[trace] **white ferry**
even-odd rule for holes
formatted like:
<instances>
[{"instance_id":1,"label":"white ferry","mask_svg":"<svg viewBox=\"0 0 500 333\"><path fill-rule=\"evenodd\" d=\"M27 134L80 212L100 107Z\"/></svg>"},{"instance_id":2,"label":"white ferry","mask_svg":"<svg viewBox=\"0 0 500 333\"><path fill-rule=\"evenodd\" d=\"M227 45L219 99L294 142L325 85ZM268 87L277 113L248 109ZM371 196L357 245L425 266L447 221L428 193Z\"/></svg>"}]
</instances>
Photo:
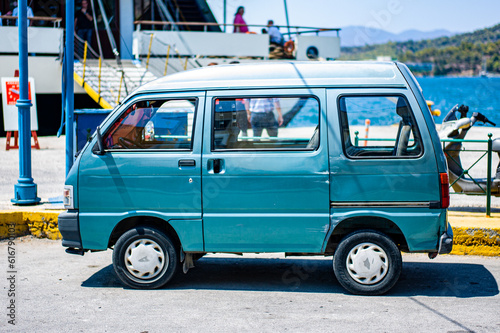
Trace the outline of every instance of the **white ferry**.
<instances>
[{"instance_id":1,"label":"white ferry","mask_svg":"<svg viewBox=\"0 0 500 333\"><path fill-rule=\"evenodd\" d=\"M336 60L340 55L340 44L339 29L293 26L279 27L286 41L291 40L284 49L270 48L269 35L260 33L266 25L247 25L255 33L226 33L233 30L233 24L217 22L207 2L203 0L164 1L160 0L123 0L119 1L103 0L87 0L88 7L93 19L92 39L87 43L75 33L75 70L74 74L75 109L92 108L112 108L134 89L143 84L159 77L181 71L210 65L261 61L320 60ZM64 49L65 21L65 2L61 1L31 2L34 16L29 18L30 24L28 29L29 75L35 80L39 130L39 135L55 135L60 125L58 120L61 116L62 61ZM0 77L13 77L18 67L18 29L9 2L3 1L0 5L1 18L0 33ZM77 0L75 6L76 11L82 10L82 2ZM5 136L2 125L0 125L0 136Z\"/></svg>"}]
</instances>

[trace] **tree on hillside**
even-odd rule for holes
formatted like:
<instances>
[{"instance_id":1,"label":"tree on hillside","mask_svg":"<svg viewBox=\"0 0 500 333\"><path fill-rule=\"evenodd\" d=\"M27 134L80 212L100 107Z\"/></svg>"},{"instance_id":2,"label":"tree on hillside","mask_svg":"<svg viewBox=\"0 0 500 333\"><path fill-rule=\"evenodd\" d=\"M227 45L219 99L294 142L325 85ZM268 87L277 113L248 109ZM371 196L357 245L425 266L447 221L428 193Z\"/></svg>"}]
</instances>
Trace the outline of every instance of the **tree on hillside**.
<instances>
[{"instance_id":1,"label":"tree on hillside","mask_svg":"<svg viewBox=\"0 0 500 333\"><path fill-rule=\"evenodd\" d=\"M425 68L420 73L424 75L459 75L463 74L476 75L480 73L483 67L483 61L486 61L486 71L494 73L500 73L500 24L493 27L450 37L442 37L430 40L401 42L397 43L392 42L376 45L369 45L362 47L342 48L342 59L349 60L373 59L380 55L389 56L406 63L424 64L428 63L432 64L432 69L428 70L424 65L418 68Z\"/></svg>"}]
</instances>

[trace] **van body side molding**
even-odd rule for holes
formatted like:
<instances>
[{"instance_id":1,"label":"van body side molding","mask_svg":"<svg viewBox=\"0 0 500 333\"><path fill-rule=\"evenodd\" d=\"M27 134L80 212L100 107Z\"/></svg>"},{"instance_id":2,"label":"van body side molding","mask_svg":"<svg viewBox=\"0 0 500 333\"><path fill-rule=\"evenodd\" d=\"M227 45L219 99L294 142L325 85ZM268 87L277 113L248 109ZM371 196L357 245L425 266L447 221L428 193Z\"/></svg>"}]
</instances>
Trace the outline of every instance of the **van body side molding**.
<instances>
[{"instance_id":1,"label":"van body side molding","mask_svg":"<svg viewBox=\"0 0 500 333\"><path fill-rule=\"evenodd\" d=\"M426 201L428 202L331 202L330 204L331 208L338 207L367 207L388 208L394 207L411 208L433 208L432 202Z\"/></svg>"}]
</instances>

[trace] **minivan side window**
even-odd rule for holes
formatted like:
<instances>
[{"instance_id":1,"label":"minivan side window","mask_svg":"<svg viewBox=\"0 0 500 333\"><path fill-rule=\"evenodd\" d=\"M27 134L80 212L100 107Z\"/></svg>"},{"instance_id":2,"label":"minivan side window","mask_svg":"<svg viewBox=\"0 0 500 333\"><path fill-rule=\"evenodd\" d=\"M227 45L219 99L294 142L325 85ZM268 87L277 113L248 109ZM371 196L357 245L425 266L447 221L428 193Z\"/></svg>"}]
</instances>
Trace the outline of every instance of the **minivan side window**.
<instances>
[{"instance_id":1,"label":"minivan side window","mask_svg":"<svg viewBox=\"0 0 500 333\"><path fill-rule=\"evenodd\" d=\"M261 96L261 97L217 98L213 100L213 110L212 150L316 150L319 145L319 117L320 111L319 102L316 98L299 96L291 97Z\"/></svg>"},{"instance_id":2,"label":"minivan side window","mask_svg":"<svg viewBox=\"0 0 500 333\"><path fill-rule=\"evenodd\" d=\"M139 101L131 105L115 122L102 138L106 149L110 150L121 149L140 149L183 150L192 150L192 145L193 123L197 100L195 99L182 99L164 100L151 100Z\"/></svg>"},{"instance_id":3,"label":"minivan side window","mask_svg":"<svg viewBox=\"0 0 500 333\"><path fill-rule=\"evenodd\" d=\"M404 97L395 95L371 96L344 96L339 98L339 110L344 152L348 157L357 158L399 158L418 157L423 153L423 146L412 110Z\"/></svg>"}]
</instances>

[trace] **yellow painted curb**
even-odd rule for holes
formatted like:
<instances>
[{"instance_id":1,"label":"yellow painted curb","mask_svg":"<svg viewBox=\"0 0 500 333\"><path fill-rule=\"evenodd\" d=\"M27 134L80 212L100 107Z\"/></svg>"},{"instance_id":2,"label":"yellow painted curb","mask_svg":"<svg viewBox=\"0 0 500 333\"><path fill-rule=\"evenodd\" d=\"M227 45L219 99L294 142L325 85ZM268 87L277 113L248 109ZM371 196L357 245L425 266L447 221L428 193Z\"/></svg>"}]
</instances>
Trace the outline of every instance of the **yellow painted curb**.
<instances>
[{"instance_id":1,"label":"yellow painted curb","mask_svg":"<svg viewBox=\"0 0 500 333\"><path fill-rule=\"evenodd\" d=\"M41 238L48 238L54 240L63 238L59 232L57 223L58 215L63 211L0 211L0 239L5 239L11 237L17 237L31 234L36 237Z\"/></svg>"},{"instance_id":2,"label":"yellow painted curb","mask_svg":"<svg viewBox=\"0 0 500 333\"><path fill-rule=\"evenodd\" d=\"M459 227L453 228L454 238L453 250L450 254L467 255L498 256L500 256L500 229L496 229L475 227Z\"/></svg>"},{"instance_id":3,"label":"yellow painted curb","mask_svg":"<svg viewBox=\"0 0 500 333\"><path fill-rule=\"evenodd\" d=\"M14 237L21 236L29 234L29 228L26 223L22 223L23 219L23 212L15 211L9 211L5 212L0 212L0 239L5 239L10 237Z\"/></svg>"},{"instance_id":4,"label":"yellow painted curb","mask_svg":"<svg viewBox=\"0 0 500 333\"><path fill-rule=\"evenodd\" d=\"M486 217L485 213L454 211L448 211L448 218L453 230L454 235L453 250L450 254L465 255L500 256L500 213L491 214L491 217Z\"/></svg>"}]
</instances>

